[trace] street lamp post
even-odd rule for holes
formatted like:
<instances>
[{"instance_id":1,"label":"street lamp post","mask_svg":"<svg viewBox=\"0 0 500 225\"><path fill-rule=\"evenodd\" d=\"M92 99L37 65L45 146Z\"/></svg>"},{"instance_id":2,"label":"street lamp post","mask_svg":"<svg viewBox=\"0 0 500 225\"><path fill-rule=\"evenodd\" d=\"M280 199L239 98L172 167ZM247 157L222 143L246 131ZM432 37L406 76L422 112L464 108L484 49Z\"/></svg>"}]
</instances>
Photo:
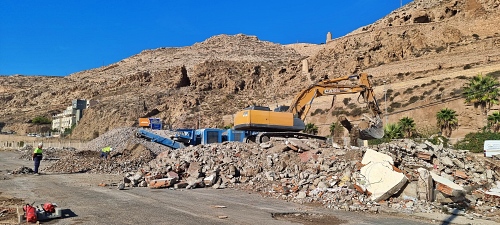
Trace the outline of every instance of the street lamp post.
<instances>
[{"instance_id":1,"label":"street lamp post","mask_svg":"<svg viewBox=\"0 0 500 225\"><path fill-rule=\"evenodd\" d=\"M388 122L387 107L387 95L386 82L385 80L383 81L384 85L384 97L385 113L385 124L389 123Z\"/></svg>"}]
</instances>

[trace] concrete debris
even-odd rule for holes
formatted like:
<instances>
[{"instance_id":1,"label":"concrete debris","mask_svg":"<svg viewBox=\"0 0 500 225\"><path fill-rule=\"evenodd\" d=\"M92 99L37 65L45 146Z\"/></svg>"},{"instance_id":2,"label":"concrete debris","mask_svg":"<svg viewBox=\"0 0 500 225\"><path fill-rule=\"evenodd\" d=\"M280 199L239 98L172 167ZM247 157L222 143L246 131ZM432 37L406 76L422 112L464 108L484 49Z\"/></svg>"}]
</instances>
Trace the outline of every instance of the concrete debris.
<instances>
[{"instance_id":1,"label":"concrete debris","mask_svg":"<svg viewBox=\"0 0 500 225\"><path fill-rule=\"evenodd\" d=\"M108 132L87 145L91 149L65 151L60 160L56 161L47 169L54 172L120 173L124 175L122 182L128 187L140 187L177 189L211 188L218 189L231 188L259 192L266 196L301 203L321 202L327 208L342 210L376 212L385 211L397 211L407 213L422 213L441 212L442 205L454 209L467 205L466 215L476 217L485 216L498 209L498 198L494 183L500 180L500 166L497 161L464 151L451 149L428 142L420 143L410 140L396 141L366 148L332 146L320 141L292 139L275 139L263 144L231 142L193 146L175 150L151 142L145 143L140 139L133 137L134 129L120 129ZM115 144L108 160L99 159L99 146L104 146L108 142ZM126 138L116 137L121 143L114 142L115 135L125 135Z\"/></svg>"},{"instance_id":2,"label":"concrete debris","mask_svg":"<svg viewBox=\"0 0 500 225\"><path fill-rule=\"evenodd\" d=\"M134 144L130 143L122 149L112 151L108 157L108 159L104 159L100 158L100 150L91 151L87 150L70 152L66 155L43 170L42 172L46 172L79 173L83 172L92 173L121 173L134 172L143 166L148 164L155 156L152 151L149 150L141 144ZM142 178L140 177L129 178L133 181L138 181Z\"/></svg>"},{"instance_id":3,"label":"concrete debris","mask_svg":"<svg viewBox=\"0 0 500 225\"><path fill-rule=\"evenodd\" d=\"M464 190L464 188L447 179L432 172L431 173L432 179L437 183L436 188L439 191L449 196L453 196L457 197L465 195Z\"/></svg>"},{"instance_id":4,"label":"concrete debris","mask_svg":"<svg viewBox=\"0 0 500 225\"><path fill-rule=\"evenodd\" d=\"M34 172L32 168L28 168L28 167L23 166L10 172L10 174L33 174Z\"/></svg>"},{"instance_id":5,"label":"concrete debris","mask_svg":"<svg viewBox=\"0 0 500 225\"><path fill-rule=\"evenodd\" d=\"M363 189L371 193L371 200L377 202L387 199L398 192L408 180L404 174L396 171L392 165L393 161L392 157L382 153L377 152L371 149L367 149L361 163L363 164L360 171L360 175L357 179L357 185Z\"/></svg>"},{"instance_id":6,"label":"concrete debris","mask_svg":"<svg viewBox=\"0 0 500 225\"><path fill-rule=\"evenodd\" d=\"M308 151L312 149L307 145L305 144L300 140L296 138L288 138L287 141L287 145L290 146L290 145L297 149L297 151L301 152L304 151ZM295 150L294 148L293 150Z\"/></svg>"}]
</instances>

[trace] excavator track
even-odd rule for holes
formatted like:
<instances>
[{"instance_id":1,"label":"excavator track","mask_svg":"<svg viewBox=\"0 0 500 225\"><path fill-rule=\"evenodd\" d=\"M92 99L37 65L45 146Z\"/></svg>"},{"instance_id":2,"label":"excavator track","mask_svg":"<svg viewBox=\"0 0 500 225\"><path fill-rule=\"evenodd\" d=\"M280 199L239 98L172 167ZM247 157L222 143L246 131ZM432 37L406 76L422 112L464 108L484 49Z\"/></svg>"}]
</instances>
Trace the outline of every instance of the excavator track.
<instances>
[{"instance_id":1,"label":"excavator track","mask_svg":"<svg viewBox=\"0 0 500 225\"><path fill-rule=\"evenodd\" d=\"M298 138L306 138L322 140L327 140L327 138L326 137L309 134L305 133L295 132L262 132L255 136L255 142L259 144L262 143L270 141L271 137L291 138L291 137Z\"/></svg>"}]
</instances>

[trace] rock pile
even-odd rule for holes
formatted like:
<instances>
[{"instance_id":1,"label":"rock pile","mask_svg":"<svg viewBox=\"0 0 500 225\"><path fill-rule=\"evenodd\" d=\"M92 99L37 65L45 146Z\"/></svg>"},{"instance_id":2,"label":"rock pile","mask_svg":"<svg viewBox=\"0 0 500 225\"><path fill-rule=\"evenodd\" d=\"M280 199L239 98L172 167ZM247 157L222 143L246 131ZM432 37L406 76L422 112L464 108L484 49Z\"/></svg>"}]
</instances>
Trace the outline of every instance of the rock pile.
<instances>
[{"instance_id":1,"label":"rock pile","mask_svg":"<svg viewBox=\"0 0 500 225\"><path fill-rule=\"evenodd\" d=\"M128 127L124 127L111 130L100 136L88 142L83 146L82 146L81 150L98 151L107 146L111 146L115 150L124 150L128 145L133 144L140 144L144 146L154 154L156 155L170 148L149 141L145 139L139 138L134 138L138 128ZM154 130L150 131L166 137L172 135L172 132L167 131L163 130Z\"/></svg>"},{"instance_id":2,"label":"rock pile","mask_svg":"<svg viewBox=\"0 0 500 225\"><path fill-rule=\"evenodd\" d=\"M498 198L487 192L500 178L500 170L498 163L494 164L479 159L465 151L454 150L427 142L420 144L409 140L376 146L374 150L354 147L346 148L325 148L315 141L302 140L302 145L298 144L299 140L265 142L261 145L231 142L187 147L183 149L165 151L135 173L127 173L123 182L130 186L157 188L197 188L202 187L223 188L227 187L257 191L267 196L303 203L310 202L319 202L330 208L357 211L368 211L391 210L407 212L441 212L444 206L458 210L471 216L481 216L491 212L498 212ZM381 172L388 175L380 176Z\"/></svg>"},{"instance_id":3,"label":"rock pile","mask_svg":"<svg viewBox=\"0 0 500 225\"><path fill-rule=\"evenodd\" d=\"M32 174L34 173L33 169L26 167L23 166L10 172L12 174Z\"/></svg>"},{"instance_id":4,"label":"rock pile","mask_svg":"<svg viewBox=\"0 0 500 225\"><path fill-rule=\"evenodd\" d=\"M43 160L57 160L75 151L75 149L73 148L63 147L65 148L58 148L50 147L48 148L44 148L43 151ZM34 148L34 147L30 145L27 145L18 151L22 152L21 153L20 159L22 159L31 160Z\"/></svg>"},{"instance_id":5,"label":"rock pile","mask_svg":"<svg viewBox=\"0 0 500 225\"><path fill-rule=\"evenodd\" d=\"M100 151L91 151L87 150L71 152L71 153L63 157L48 167L43 170L47 172L68 173L80 173L84 172L91 173L124 173L137 170L155 158L155 154L151 151L141 144L134 143L130 143L125 146L117 150L110 153L107 160L100 158Z\"/></svg>"}]
</instances>

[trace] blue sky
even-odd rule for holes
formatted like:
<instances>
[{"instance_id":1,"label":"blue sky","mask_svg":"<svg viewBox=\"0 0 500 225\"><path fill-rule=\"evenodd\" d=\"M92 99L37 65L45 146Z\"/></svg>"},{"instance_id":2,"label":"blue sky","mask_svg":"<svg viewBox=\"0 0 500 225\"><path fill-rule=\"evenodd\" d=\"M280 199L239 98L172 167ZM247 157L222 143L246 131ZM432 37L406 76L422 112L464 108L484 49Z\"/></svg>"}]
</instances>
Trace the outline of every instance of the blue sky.
<instances>
[{"instance_id":1,"label":"blue sky","mask_svg":"<svg viewBox=\"0 0 500 225\"><path fill-rule=\"evenodd\" d=\"M319 0L297 1L268 0L238 1L203 1L183 0L179 1L157 0L132 1L100 0L73 1L69 0L1 0L0 5L0 75L48 75L63 76L113 63L136 54L146 49L153 49L161 47L177 47L188 46L219 34L240 34L255 35L261 40L284 44L300 42L320 44L324 42L328 31L332 32L333 38L342 36L362 26L370 24L400 7L400 0L337 0L323 1ZM402 5L407 4L411 0L403 0Z\"/></svg>"}]
</instances>

